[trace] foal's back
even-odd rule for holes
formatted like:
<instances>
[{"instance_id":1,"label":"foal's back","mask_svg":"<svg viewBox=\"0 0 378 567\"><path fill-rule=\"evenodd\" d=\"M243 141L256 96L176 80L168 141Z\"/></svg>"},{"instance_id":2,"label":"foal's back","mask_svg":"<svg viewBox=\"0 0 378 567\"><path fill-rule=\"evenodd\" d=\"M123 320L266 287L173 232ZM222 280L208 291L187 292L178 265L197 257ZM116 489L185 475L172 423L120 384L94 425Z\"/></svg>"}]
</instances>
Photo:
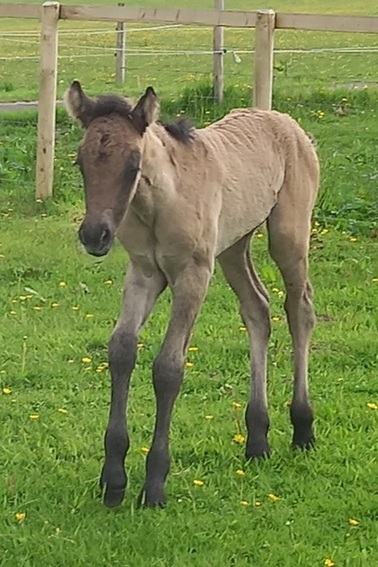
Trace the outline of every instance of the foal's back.
<instances>
[{"instance_id":1,"label":"foal's back","mask_svg":"<svg viewBox=\"0 0 378 567\"><path fill-rule=\"evenodd\" d=\"M265 221L276 204L282 189L286 186L291 195L292 204L301 208L303 201L310 205L311 211L316 197L319 180L319 166L314 146L307 134L290 116L274 111L264 111L256 109L236 109L215 124L197 132L200 138L216 158L207 164L203 162L203 167L216 167L219 171L218 179L222 202L219 215L217 255Z\"/></svg>"}]
</instances>

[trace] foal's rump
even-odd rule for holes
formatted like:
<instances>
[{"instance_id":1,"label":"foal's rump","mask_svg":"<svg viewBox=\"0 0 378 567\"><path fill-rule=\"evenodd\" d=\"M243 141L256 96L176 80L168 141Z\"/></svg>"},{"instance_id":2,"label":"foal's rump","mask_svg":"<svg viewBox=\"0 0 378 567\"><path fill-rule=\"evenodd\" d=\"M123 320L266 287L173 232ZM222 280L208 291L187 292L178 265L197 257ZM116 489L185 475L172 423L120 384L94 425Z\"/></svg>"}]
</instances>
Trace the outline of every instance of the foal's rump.
<instances>
[{"instance_id":1,"label":"foal's rump","mask_svg":"<svg viewBox=\"0 0 378 567\"><path fill-rule=\"evenodd\" d=\"M316 198L318 183L318 162L313 143L305 132L290 116L274 111L263 111L255 109L238 109L233 111L223 119L202 131L207 143L211 145L216 153L219 167L222 171L222 207L218 227L218 240L217 253L221 252L265 221L278 201L280 191L284 188L289 194L286 199L287 203L311 213Z\"/></svg>"}]
</instances>

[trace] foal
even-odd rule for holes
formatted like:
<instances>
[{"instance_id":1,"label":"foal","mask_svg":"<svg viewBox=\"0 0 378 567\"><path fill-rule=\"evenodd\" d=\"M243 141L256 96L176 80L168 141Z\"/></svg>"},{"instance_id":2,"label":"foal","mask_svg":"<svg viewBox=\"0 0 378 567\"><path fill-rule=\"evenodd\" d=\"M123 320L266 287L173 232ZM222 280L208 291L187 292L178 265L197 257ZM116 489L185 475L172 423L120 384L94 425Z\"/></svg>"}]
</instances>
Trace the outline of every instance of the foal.
<instances>
[{"instance_id":1,"label":"foal","mask_svg":"<svg viewBox=\"0 0 378 567\"><path fill-rule=\"evenodd\" d=\"M267 292L255 271L250 256L250 241L255 229L267 220L270 254L279 267L286 289L285 308L294 349L294 390L290 410L291 421L294 429L293 447L310 448L314 442L312 427L313 417L308 391L308 355L310 336L315 320L312 302L312 289L308 277L308 255L311 217L319 186L319 164L314 147L306 133L287 115L254 109L234 110L223 119L204 129L193 129L183 122L167 125L156 122L160 103L150 86L135 106L122 97L104 95L94 100L85 95L79 82L74 81L66 93L67 110L86 130L78 151L77 162L84 180L86 213L79 230L79 237L87 252L96 256L108 254L116 234L129 256L122 310L109 342L109 358L112 388L109 420L105 436L105 460L100 481L106 505L112 507L122 503L127 482L124 463L129 446L126 412L130 378L136 362L138 335L159 296L168 285L172 293L172 309L166 335L159 353L153 363L153 382L156 399L156 418L152 445L146 461L146 477L138 502L150 507L166 505L164 487L170 464L169 431L173 408L183 380L185 355L195 320L205 296L217 257L227 281L239 299L241 315L249 334L251 362L251 392L246 411L247 440L246 455L248 459L268 456L270 451L267 436L269 426L266 379L267 349L270 332L269 302Z\"/></svg>"}]
</instances>

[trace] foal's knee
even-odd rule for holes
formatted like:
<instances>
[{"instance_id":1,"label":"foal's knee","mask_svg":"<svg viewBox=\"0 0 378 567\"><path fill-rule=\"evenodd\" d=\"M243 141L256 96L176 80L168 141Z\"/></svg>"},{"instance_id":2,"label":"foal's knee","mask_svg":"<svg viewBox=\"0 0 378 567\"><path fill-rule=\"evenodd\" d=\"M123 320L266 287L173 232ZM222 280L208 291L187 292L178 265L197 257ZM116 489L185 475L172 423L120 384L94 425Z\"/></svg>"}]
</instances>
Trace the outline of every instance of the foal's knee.
<instances>
[{"instance_id":1,"label":"foal's knee","mask_svg":"<svg viewBox=\"0 0 378 567\"><path fill-rule=\"evenodd\" d=\"M177 358L161 351L155 359L153 363L153 383L156 394L160 395L177 396L180 390L184 374L184 361L183 357Z\"/></svg>"},{"instance_id":2,"label":"foal's knee","mask_svg":"<svg viewBox=\"0 0 378 567\"><path fill-rule=\"evenodd\" d=\"M121 328L116 328L111 335L108 345L108 353L111 370L115 371L116 373L121 372L123 373L132 371L135 365L137 353L137 337L131 333Z\"/></svg>"}]
</instances>

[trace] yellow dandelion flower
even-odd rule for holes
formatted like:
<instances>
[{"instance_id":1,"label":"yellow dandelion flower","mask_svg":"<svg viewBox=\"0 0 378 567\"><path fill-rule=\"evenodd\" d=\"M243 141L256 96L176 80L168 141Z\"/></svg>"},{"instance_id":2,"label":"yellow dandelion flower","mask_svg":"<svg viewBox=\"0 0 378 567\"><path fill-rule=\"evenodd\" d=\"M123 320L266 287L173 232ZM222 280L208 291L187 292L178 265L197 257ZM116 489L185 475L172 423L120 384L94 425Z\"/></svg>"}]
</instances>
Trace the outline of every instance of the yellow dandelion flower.
<instances>
[{"instance_id":1,"label":"yellow dandelion flower","mask_svg":"<svg viewBox=\"0 0 378 567\"><path fill-rule=\"evenodd\" d=\"M357 240L357 238L355 237L350 237L349 240L351 242L356 242Z\"/></svg>"},{"instance_id":2,"label":"yellow dandelion flower","mask_svg":"<svg viewBox=\"0 0 378 567\"><path fill-rule=\"evenodd\" d=\"M72 310L74 311L78 311L79 309L79 307L75 305L76 306L72 306Z\"/></svg>"},{"instance_id":3,"label":"yellow dandelion flower","mask_svg":"<svg viewBox=\"0 0 378 567\"><path fill-rule=\"evenodd\" d=\"M272 321L276 322L280 321L280 317L278 316L272 316Z\"/></svg>"},{"instance_id":4,"label":"yellow dandelion flower","mask_svg":"<svg viewBox=\"0 0 378 567\"><path fill-rule=\"evenodd\" d=\"M89 357L83 357L82 360L83 363L88 364L92 362L92 359Z\"/></svg>"},{"instance_id":5,"label":"yellow dandelion flower","mask_svg":"<svg viewBox=\"0 0 378 567\"><path fill-rule=\"evenodd\" d=\"M204 482L201 480L194 480L193 483L195 486L200 487L204 486Z\"/></svg>"},{"instance_id":6,"label":"yellow dandelion flower","mask_svg":"<svg viewBox=\"0 0 378 567\"><path fill-rule=\"evenodd\" d=\"M0 258L5 258L5 255L4 254L0 254Z\"/></svg>"},{"instance_id":7,"label":"yellow dandelion flower","mask_svg":"<svg viewBox=\"0 0 378 567\"><path fill-rule=\"evenodd\" d=\"M328 558L324 560L324 566L327 567L335 567L336 564L335 563L332 559L328 559Z\"/></svg>"},{"instance_id":8,"label":"yellow dandelion flower","mask_svg":"<svg viewBox=\"0 0 378 567\"><path fill-rule=\"evenodd\" d=\"M42 203L43 202L42 199L38 198L37 200L36 198L36 203Z\"/></svg>"},{"instance_id":9,"label":"yellow dandelion flower","mask_svg":"<svg viewBox=\"0 0 378 567\"><path fill-rule=\"evenodd\" d=\"M26 517L26 513L24 512L19 512L15 514L15 517L17 521L22 522L24 521Z\"/></svg>"},{"instance_id":10,"label":"yellow dandelion flower","mask_svg":"<svg viewBox=\"0 0 378 567\"><path fill-rule=\"evenodd\" d=\"M13 392L12 391L10 388L4 387L2 390L3 395L9 395Z\"/></svg>"},{"instance_id":11,"label":"yellow dandelion flower","mask_svg":"<svg viewBox=\"0 0 378 567\"><path fill-rule=\"evenodd\" d=\"M186 368L190 368L193 367L194 363L192 362L186 362Z\"/></svg>"},{"instance_id":12,"label":"yellow dandelion flower","mask_svg":"<svg viewBox=\"0 0 378 567\"><path fill-rule=\"evenodd\" d=\"M150 449L147 447L142 447L141 449L142 453L147 454L149 453Z\"/></svg>"},{"instance_id":13,"label":"yellow dandelion flower","mask_svg":"<svg viewBox=\"0 0 378 567\"><path fill-rule=\"evenodd\" d=\"M36 311L40 311L42 309L41 306L35 306L32 308Z\"/></svg>"},{"instance_id":14,"label":"yellow dandelion flower","mask_svg":"<svg viewBox=\"0 0 378 567\"><path fill-rule=\"evenodd\" d=\"M372 281L373 283L377 283L378 282L378 278L373 278Z\"/></svg>"},{"instance_id":15,"label":"yellow dandelion flower","mask_svg":"<svg viewBox=\"0 0 378 567\"><path fill-rule=\"evenodd\" d=\"M63 408L58 408L58 412L63 414L67 414L68 412L68 410Z\"/></svg>"},{"instance_id":16,"label":"yellow dandelion flower","mask_svg":"<svg viewBox=\"0 0 378 567\"><path fill-rule=\"evenodd\" d=\"M274 494L269 492L268 497L271 500L269 501L275 502L279 500L280 498Z\"/></svg>"},{"instance_id":17,"label":"yellow dandelion flower","mask_svg":"<svg viewBox=\"0 0 378 567\"><path fill-rule=\"evenodd\" d=\"M259 233L255 236L258 238L263 238L264 234L263 236L263 233Z\"/></svg>"},{"instance_id":18,"label":"yellow dandelion flower","mask_svg":"<svg viewBox=\"0 0 378 567\"><path fill-rule=\"evenodd\" d=\"M140 342L141 343L137 343L137 348L140 349L144 348L144 344Z\"/></svg>"},{"instance_id":19,"label":"yellow dandelion flower","mask_svg":"<svg viewBox=\"0 0 378 567\"><path fill-rule=\"evenodd\" d=\"M324 228L323 230L322 228L321 235L324 235L328 233L330 231L326 228Z\"/></svg>"},{"instance_id":20,"label":"yellow dandelion flower","mask_svg":"<svg viewBox=\"0 0 378 567\"><path fill-rule=\"evenodd\" d=\"M11 311L10 312L11 315L16 315L16 311L13 310Z\"/></svg>"},{"instance_id":21,"label":"yellow dandelion flower","mask_svg":"<svg viewBox=\"0 0 378 567\"><path fill-rule=\"evenodd\" d=\"M351 526L357 526L359 525L359 521L353 518L351 518L348 520L348 524Z\"/></svg>"},{"instance_id":22,"label":"yellow dandelion flower","mask_svg":"<svg viewBox=\"0 0 378 567\"><path fill-rule=\"evenodd\" d=\"M284 293L281 289L277 294L279 298L282 298L284 295Z\"/></svg>"},{"instance_id":23,"label":"yellow dandelion flower","mask_svg":"<svg viewBox=\"0 0 378 567\"><path fill-rule=\"evenodd\" d=\"M19 299L22 301L24 301L28 298L25 296L19 296Z\"/></svg>"},{"instance_id":24,"label":"yellow dandelion flower","mask_svg":"<svg viewBox=\"0 0 378 567\"><path fill-rule=\"evenodd\" d=\"M377 410L378 408L378 404L374 403L367 403L368 408L372 409L373 410Z\"/></svg>"},{"instance_id":25,"label":"yellow dandelion flower","mask_svg":"<svg viewBox=\"0 0 378 567\"><path fill-rule=\"evenodd\" d=\"M109 286L113 284L113 282L110 278L108 281L107 279L104 283L105 285L109 285Z\"/></svg>"},{"instance_id":26,"label":"yellow dandelion flower","mask_svg":"<svg viewBox=\"0 0 378 567\"><path fill-rule=\"evenodd\" d=\"M61 281L60 283L59 281L59 287L63 288L67 287L67 283L65 281Z\"/></svg>"},{"instance_id":27,"label":"yellow dandelion flower","mask_svg":"<svg viewBox=\"0 0 378 567\"><path fill-rule=\"evenodd\" d=\"M51 304L52 309L53 308L55 308L59 306L59 303L55 303L57 302Z\"/></svg>"},{"instance_id":28,"label":"yellow dandelion flower","mask_svg":"<svg viewBox=\"0 0 378 567\"><path fill-rule=\"evenodd\" d=\"M256 500L254 504L256 507L260 507L262 505L261 501Z\"/></svg>"},{"instance_id":29,"label":"yellow dandelion flower","mask_svg":"<svg viewBox=\"0 0 378 567\"><path fill-rule=\"evenodd\" d=\"M232 404L233 408L236 409L240 409L242 407L240 403L233 401Z\"/></svg>"},{"instance_id":30,"label":"yellow dandelion flower","mask_svg":"<svg viewBox=\"0 0 378 567\"><path fill-rule=\"evenodd\" d=\"M240 502L240 506L241 505L246 507L247 506L249 506L249 502L245 500L241 500Z\"/></svg>"},{"instance_id":31,"label":"yellow dandelion flower","mask_svg":"<svg viewBox=\"0 0 378 567\"><path fill-rule=\"evenodd\" d=\"M277 287L273 287L272 290L272 292L277 293L280 291Z\"/></svg>"},{"instance_id":32,"label":"yellow dandelion flower","mask_svg":"<svg viewBox=\"0 0 378 567\"><path fill-rule=\"evenodd\" d=\"M73 359L69 359L68 362L70 364L74 363L74 360Z\"/></svg>"},{"instance_id":33,"label":"yellow dandelion flower","mask_svg":"<svg viewBox=\"0 0 378 567\"><path fill-rule=\"evenodd\" d=\"M30 416L29 414L29 419L32 420L38 420L40 416L37 414L31 414Z\"/></svg>"},{"instance_id":34,"label":"yellow dandelion flower","mask_svg":"<svg viewBox=\"0 0 378 567\"><path fill-rule=\"evenodd\" d=\"M235 436L234 434L233 441L236 443L240 444L244 443L245 439L245 437L244 436L240 434L236 434Z\"/></svg>"},{"instance_id":35,"label":"yellow dandelion flower","mask_svg":"<svg viewBox=\"0 0 378 567\"><path fill-rule=\"evenodd\" d=\"M191 346L193 347L189 347L188 350L190 352L196 352L198 351L198 347L197 347Z\"/></svg>"},{"instance_id":36,"label":"yellow dandelion flower","mask_svg":"<svg viewBox=\"0 0 378 567\"><path fill-rule=\"evenodd\" d=\"M89 313L85 315L85 318L90 319L94 317L94 315Z\"/></svg>"},{"instance_id":37,"label":"yellow dandelion flower","mask_svg":"<svg viewBox=\"0 0 378 567\"><path fill-rule=\"evenodd\" d=\"M214 416L209 414L204 416L206 420L212 420Z\"/></svg>"},{"instance_id":38,"label":"yellow dandelion flower","mask_svg":"<svg viewBox=\"0 0 378 567\"><path fill-rule=\"evenodd\" d=\"M236 475L240 477L244 477L245 476L245 472L241 469L239 469L236 471Z\"/></svg>"},{"instance_id":39,"label":"yellow dandelion flower","mask_svg":"<svg viewBox=\"0 0 378 567\"><path fill-rule=\"evenodd\" d=\"M14 304L18 302L18 300L17 299L13 299L10 301Z\"/></svg>"},{"instance_id":40,"label":"yellow dandelion flower","mask_svg":"<svg viewBox=\"0 0 378 567\"><path fill-rule=\"evenodd\" d=\"M245 326L240 326L239 329L240 331L245 332L247 330Z\"/></svg>"}]
</instances>

